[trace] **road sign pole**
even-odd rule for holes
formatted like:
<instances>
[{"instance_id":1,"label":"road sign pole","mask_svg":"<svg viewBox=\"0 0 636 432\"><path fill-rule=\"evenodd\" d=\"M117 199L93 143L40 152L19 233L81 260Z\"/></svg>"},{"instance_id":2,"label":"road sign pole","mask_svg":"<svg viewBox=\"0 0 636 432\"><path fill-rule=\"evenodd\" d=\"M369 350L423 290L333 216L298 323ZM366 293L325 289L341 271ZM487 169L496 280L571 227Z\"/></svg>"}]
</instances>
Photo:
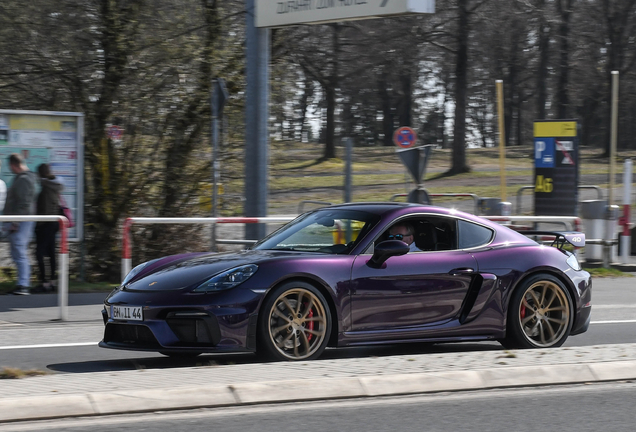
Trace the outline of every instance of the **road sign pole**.
<instances>
[{"instance_id":1,"label":"road sign pole","mask_svg":"<svg viewBox=\"0 0 636 432\"><path fill-rule=\"evenodd\" d=\"M503 87L503 80L497 80L496 83L498 106L499 142L500 170L500 178L501 200L502 202L506 201L506 185L505 162L505 133L504 110Z\"/></svg>"},{"instance_id":2,"label":"road sign pole","mask_svg":"<svg viewBox=\"0 0 636 432\"><path fill-rule=\"evenodd\" d=\"M255 27L255 0L246 0L246 58L247 68L246 85L245 182L245 216L252 217L263 217L267 215L267 198L268 188L267 175L268 153L268 84L269 78L268 67L270 51L269 37L270 33L268 29L260 29ZM245 238L250 239L259 239L265 236L266 228L264 224L252 224L245 227Z\"/></svg>"},{"instance_id":3,"label":"road sign pole","mask_svg":"<svg viewBox=\"0 0 636 432\"><path fill-rule=\"evenodd\" d=\"M345 179L344 202L346 203L351 202L352 196L352 158L353 138L345 138L346 146L345 172Z\"/></svg>"}]
</instances>

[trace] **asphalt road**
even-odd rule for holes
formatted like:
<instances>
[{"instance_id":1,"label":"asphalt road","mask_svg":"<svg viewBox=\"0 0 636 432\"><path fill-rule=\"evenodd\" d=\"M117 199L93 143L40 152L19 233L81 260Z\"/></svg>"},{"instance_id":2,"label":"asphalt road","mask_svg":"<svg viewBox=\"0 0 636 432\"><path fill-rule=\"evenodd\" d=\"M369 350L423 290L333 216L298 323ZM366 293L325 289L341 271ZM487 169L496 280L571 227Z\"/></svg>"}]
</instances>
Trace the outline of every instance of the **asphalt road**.
<instances>
[{"instance_id":1,"label":"asphalt road","mask_svg":"<svg viewBox=\"0 0 636 432\"><path fill-rule=\"evenodd\" d=\"M203 355L194 359L171 359L156 353L150 353L102 349L95 345L102 338L103 326L100 317L101 306L97 303L105 295L97 294L78 307L86 308L85 316L95 318L84 322L58 323L43 321L15 326L0 326L0 367L14 367L22 369L37 369L60 373L80 373L140 369L173 368L207 365L257 362L256 358L250 354L227 355ZM592 324L586 333L569 338L564 346L583 346L607 344L636 343L636 278L600 278L594 280ZM495 342L457 344L415 344L327 350L322 357L332 359L356 357L486 350L498 350L502 347ZM11 313L7 307L3 310L0 305L0 313L6 318ZM38 296L32 296L32 302L44 301Z\"/></svg>"},{"instance_id":2,"label":"asphalt road","mask_svg":"<svg viewBox=\"0 0 636 432\"><path fill-rule=\"evenodd\" d=\"M110 416L1 424L0 431L80 431L107 432L124 430L190 432L205 431L232 432L257 431L298 432L346 431L350 432L387 431L391 432L460 431L496 431L535 432L539 430L558 431L597 432L630 431L634 429L634 407L635 383L602 384L448 393L429 395L248 406L175 412L154 412L150 414Z\"/></svg>"}]
</instances>

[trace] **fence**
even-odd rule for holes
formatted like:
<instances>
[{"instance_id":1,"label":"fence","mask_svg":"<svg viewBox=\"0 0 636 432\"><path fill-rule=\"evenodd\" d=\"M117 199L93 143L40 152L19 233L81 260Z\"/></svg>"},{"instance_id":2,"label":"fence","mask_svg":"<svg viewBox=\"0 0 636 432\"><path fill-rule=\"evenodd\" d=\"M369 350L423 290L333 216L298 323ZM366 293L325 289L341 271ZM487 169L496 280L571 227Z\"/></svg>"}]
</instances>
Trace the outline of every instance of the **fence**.
<instances>
[{"instance_id":1,"label":"fence","mask_svg":"<svg viewBox=\"0 0 636 432\"><path fill-rule=\"evenodd\" d=\"M122 281L132 268L132 241L130 233L133 224L208 224L212 225L217 224L223 224L238 223L242 224L259 223L287 223L296 217L286 216L278 217L221 217L215 218L211 217L205 218L157 218L135 217L127 218L123 225L122 246L122 256L121 275ZM242 239L236 243L245 243Z\"/></svg>"},{"instance_id":2,"label":"fence","mask_svg":"<svg viewBox=\"0 0 636 432\"><path fill-rule=\"evenodd\" d=\"M60 227L60 242L58 264L58 304L60 315L60 320L64 321L68 320L68 288L69 266L68 239L68 220L65 216L51 215L23 216L0 216L0 223L5 222L58 222Z\"/></svg>"},{"instance_id":3,"label":"fence","mask_svg":"<svg viewBox=\"0 0 636 432\"><path fill-rule=\"evenodd\" d=\"M292 220L297 216L275 216L273 217L236 217L214 218L155 218L135 217L127 218L123 225L122 248L121 277L123 281L132 268L132 248L131 231L133 224L231 224L268 223L285 223ZM554 223L563 224L567 230L578 230L580 226L580 219L576 217L557 216L553 217L545 216L484 216L485 219L497 222L506 222L510 223L519 222L546 223ZM236 240L236 244L245 244L246 240Z\"/></svg>"}]
</instances>

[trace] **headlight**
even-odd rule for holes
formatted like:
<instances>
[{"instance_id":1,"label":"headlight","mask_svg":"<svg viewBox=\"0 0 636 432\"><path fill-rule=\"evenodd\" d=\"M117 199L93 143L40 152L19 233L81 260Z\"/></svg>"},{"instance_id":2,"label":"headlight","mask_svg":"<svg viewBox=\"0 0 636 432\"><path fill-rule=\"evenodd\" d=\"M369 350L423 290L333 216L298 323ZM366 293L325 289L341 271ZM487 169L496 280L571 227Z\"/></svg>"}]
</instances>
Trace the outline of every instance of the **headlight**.
<instances>
[{"instance_id":1,"label":"headlight","mask_svg":"<svg viewBox=\"0 0 636 432\"><path fill-rule=\"evenodd\" d=\"M577 259L576 255L566 251L567 254L569 254L568 258L566 259L566 263L573 269L577 271L583 270L582 269Z\"/></svg>"},{"instance_id":2,"label":"headlight","mask_svg":"<svg viewBox=\"0 0 636 432\"><path fill-rule=\"evenodd\" d=\"M132 269L126 276L124 280L121 285L122 287L126 285L129 282L144 268L148 265L158 260L156 259L141 264Z\"/></svg>"},{"instance_id":3,"label":"headlight","mask_svg":"<svg viewBox=\"0 0 636 432\"><path fill-rule=\"evenodd\" d=\"M197 292L221 291L233 288L244 282L252 276L257 271L258 265L250 264L231 269L218 274L201 284L192 291Z\"/></svg>"}]
</instances>

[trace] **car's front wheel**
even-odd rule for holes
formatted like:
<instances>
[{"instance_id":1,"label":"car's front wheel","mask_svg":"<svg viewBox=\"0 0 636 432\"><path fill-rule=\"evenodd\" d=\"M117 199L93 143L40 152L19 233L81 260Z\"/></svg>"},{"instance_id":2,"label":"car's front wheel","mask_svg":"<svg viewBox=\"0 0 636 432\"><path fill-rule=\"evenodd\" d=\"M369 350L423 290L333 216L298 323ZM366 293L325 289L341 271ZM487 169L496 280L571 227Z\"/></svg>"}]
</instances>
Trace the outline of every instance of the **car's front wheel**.
<instances>
[{"instance_id":1,"label":"car's front wheel","mask_svg":"<svg viewBox=\"0 0 636 432\"><path fill-rule=\"evenodd\" d=\"M500 342L507 348L548 348L561 346L569 336L573 320L573 309L572 302L569 292L560 280L550 274L538 274L531 277L515 290L511 299L508 316L506 339Z\"/></svg>"},{"instance_id":2,"label":"car's front wheel","mask_svg":"<svg viewBox=\"0 0 636 432\"><path fill-rule=\"evenodd\" d=\"M326 300L319 290L307 283L300 281L294 281L282 285L274 289L262 306L259 318L257 351L259 355L278 360L305 360L318 358L324 350L328 342L331 331L331 315Z\"/></svg>"}]
</instances>

